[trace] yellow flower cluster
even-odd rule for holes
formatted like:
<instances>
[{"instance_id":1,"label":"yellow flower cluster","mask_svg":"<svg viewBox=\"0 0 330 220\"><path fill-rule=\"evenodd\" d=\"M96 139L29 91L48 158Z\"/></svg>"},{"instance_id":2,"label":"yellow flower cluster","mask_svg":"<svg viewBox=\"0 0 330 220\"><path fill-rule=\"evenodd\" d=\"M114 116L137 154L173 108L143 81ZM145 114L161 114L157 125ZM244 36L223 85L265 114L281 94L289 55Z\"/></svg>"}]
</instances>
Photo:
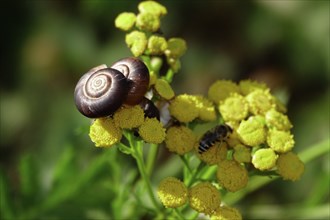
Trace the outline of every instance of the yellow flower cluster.
<instances>
[{"instance_id":1,"label":"yellow flower cluster","mask_svg":"<svg viewBox=\"0 0 330 220\"><path fill-rule=\"evenodd\" d=\"M167 177L160 182L157 192L159 198L163 205L168 208L176 208L182 206L187 202L188 198L188 190L184 183L177 179L178 178L171 177Z\"/></svg>"},{"instance_id":2,"label":"yellow flower cluster","mask_svg":"<svg viewBox=\"0 0 330 220\"><path fill-rule=\"evenodd\" d=\"M163 127L162 123L155 118L148 118L144 116L144 112L140 106L138 105L131 107L123 107L118 110L114 113L113 117L101 118L96 119L91 126L89 135L91 139L97 147L109 147L121 141L122 135L122 129L138 129L139 134L143 140L149 143L159 144L165 140L165 130Z\"/></svg>"},{"instance_id":3,"label":"yellow flower cluster","mask_svg":"<svg viewBox=\"0 0 330 220\"><path fill-rule=\"evenodd\" d=\"M234 150L233 159L240 163L252 163L255 168L263 171L277 169L279 174L283 174L283 161L280 169L277 161L287 153L291 153L294 146L294 138L290 131L292 125L288 118L285 114L286 110L285 106L275 97L271 93L269 88L264 84L249 80L244 80L237 84L231 81L225 80L218 80L211 85L208 92L208 98L213 101L225 123L229 125L233 128L233 132L230 136L227 142L229 146ZM294 166L295 160L294 158L291 167ZM219 167L224 166L220 161ZM282 177L293 180L297 178L292 178ZM303 173L299 171L299 176ZM289 164L287 161L285 164Z\"/></svg>"},{"instance_id":4,"label":"yellow flower cluster","mask_svg":"<svg viewBox=\"0 0 330 220\"><path fill-rule=\"evenodd\" d=\"M167 177L161 181L158 187L157 192L159 198L161 202L165 207L170 208L177 208L182 206L189 202L189 206L193 209L200 213L211 216L211 219L221 219L225 220L234 219L242 219L241 215L237 209L231 207L225 206L221 206L221 199L220 194L218 190L214 185L209 182L200 182L188 189L183 182L176 178L172 177Z\"/></svg>"},{"instance_id":5,"label":"yellow flower cluster","mask_svg":"<svg viewBox=\"0 0 330 220\"><path fill-rule=\"evenodd\" d=\"M202 96L190 95L186 94L182 94L177 96L170 102L169 110L171 115L179 121L183 123L186 123L191 122L197 118L204 121L212 121L216 120L216 112L214 106L212 102L206 98Z\"/></svg>"},{"instance_id":6,"label":"yellow flower cluster","mask_svg":"<svg viewBox=\"0 0 330 220\"><path fill-rule=\"evenodd\" d=\"M184 54L187 48L186 43L182 38L171 38L167 40L158 34L161 24L161 18L168 13L166 7L155 1L142 1L138 6L138 14L131 12L124 12L118 15L115 20L115 26L121 30L127 32L125 40L133 55L137 57L143 55L165 55L168 64L173 72L178 72L181 66L179 58Z\"/></svg>"}]
</instances>

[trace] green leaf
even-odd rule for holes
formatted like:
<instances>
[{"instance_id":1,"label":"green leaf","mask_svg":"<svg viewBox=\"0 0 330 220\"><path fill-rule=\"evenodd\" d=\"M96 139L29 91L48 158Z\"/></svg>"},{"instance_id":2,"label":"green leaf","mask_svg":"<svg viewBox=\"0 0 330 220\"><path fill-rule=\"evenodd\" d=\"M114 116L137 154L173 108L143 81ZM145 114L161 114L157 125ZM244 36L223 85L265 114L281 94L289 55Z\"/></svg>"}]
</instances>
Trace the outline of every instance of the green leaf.
<instances>
[{"instance_id":1,"label":"green leaf","mask_svg":"<svg viewBox=\"0 0 330 220\"><path fill-rule=\"evenodd\" d=\"M1 170L0 172L0 219L15 219L14 214L14 210L13 212L12 205L13 201L10 199L13 197L9 196L9 187L6 179L3 172ZM17 213L17 210L16 211Z\"/></svg>"}]
</instances>

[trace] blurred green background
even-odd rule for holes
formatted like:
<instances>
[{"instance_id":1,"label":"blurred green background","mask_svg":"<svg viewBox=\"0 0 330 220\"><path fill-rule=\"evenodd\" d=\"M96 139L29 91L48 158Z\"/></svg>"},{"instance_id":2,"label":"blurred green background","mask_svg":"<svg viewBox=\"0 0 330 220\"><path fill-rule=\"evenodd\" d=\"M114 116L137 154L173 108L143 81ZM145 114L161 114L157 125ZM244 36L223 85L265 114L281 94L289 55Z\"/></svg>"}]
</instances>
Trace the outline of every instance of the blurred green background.
<instances>
[{"instance_id":1,"label":"blurred green background","mask_svg":"<svg viewBox=\"0 0 330 220\"><path fill-rule=\"evenodd\" d=\"M113 219L150 218L146 210L138 209L136 198L130 195L128 200L122 201L135 189L131 189L138 175L133 160L114 149L96 149L88 137L89 120L76 111L73 100L74 87L81 75L91 68L100 64L110 64L119 59L131 55L124 41L125 34L114 27L114 19L120 12L127 11L137 12L138 1L100 0L51 1L47 0L13 1L6 0L1 3L2 42L0 106L1 112L0 161L1 189L1 219ZM323 140L329 139L329 1L316 0L312 1L167 1L159 1L167 7L169 14L162 19L162 29L167 37L182 37L187 41L188 50L182 59L182 69L174 79L173 86L176 93L207 94L208 88L214 80L221 79L239 80L249 78L266 82L280 99L287 103L289 116L294 126L292 131L296 141L295 152L300 152ZM252 193L235 205L246 219L329 219L329 153L308 163L304 175L300 181L294 183L278 180ZM177 174L180 161L174 160L166 171L163 167L169 162L164 159L158 164L159 170L153 180L155 187L160 177Z\"/></svg>"}]
</instances>

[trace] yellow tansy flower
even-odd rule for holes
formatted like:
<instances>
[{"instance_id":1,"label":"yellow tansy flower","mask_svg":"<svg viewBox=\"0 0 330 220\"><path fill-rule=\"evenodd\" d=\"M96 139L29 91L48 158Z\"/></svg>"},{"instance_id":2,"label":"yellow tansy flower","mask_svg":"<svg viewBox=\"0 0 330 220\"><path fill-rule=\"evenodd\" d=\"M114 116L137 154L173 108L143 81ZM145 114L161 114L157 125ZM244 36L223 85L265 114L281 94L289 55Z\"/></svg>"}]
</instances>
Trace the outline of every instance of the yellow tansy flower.
<instances>
[{"instance_id":1,"label":"yellow tansy flower","mask_svg":"<svg viewBox=\"0 0 330 220\"><path fill-rule=\"evenodd\" d=\"M225 206L221 206L217 208L215 212L211 217L211 220L242 220L242 217L240 213L236 208Z\"/></svg>"},{"instance_id":2,"label":"yellow tansy flower","mask_svg":"<svg viewBox=\"0 0 330 220\"><path fill-rule=\"evenodd\" d=\"M163 205L168 208L175 208L179 207L183 205L187 202L188 196L188 190L184 183L176 178L172 177L167 177L160 182L157 192L159 198Z\"/></svg>"},{"instance_id":3,"label":"yellow tansy flower","mask_svg":"<svg viewBox=\"0 0 330 220\"><path fill-rule=\"evenodd\" d=\"M246 120L242 121L237 129L237 133L240 139L245 145L252 146L256 146L266 141L266 130L264 124L264 119L260 116L252 116L254 117L250 117Z\"/></svg>"},{"instance_id":4,"label":"yellow tansy flower","mask_svg":"<svg viewBox=\"0 0 330 220\"><path fill-rule=\"evenodd\" d=\"M251 162L251 148L245 146L241 144L236 144L238 145L234 146L234 152L233 156L234 160L235 160L240 163L247 163Z\"/></svg>"},{"instance_id":5,"label":"yellow tansy flower","mask_svg":"<svg viewBox=\"0 0 330 220\"><path fill-rule=\"evenodd\" d=\"M116 125L117 126L124 129L130 129L139 127L144 121L144 112L142 108L138 105L131 107L125 107L121 108L115 112L114 116L114 120Z\"/></svg>"},{"instance_id":6,"label":"yellow tansy flower","mask_svg":"<svg viewBox=\"0 0 330 220\"><path fill-rule=\"evenodd\" d=\"M212 102L206 98L200 95L197 95L192 97L193 101L194 100L199 111L198 114L198 118L204 121L212 121L216 120L216 115L215 108Z\"/></svg>"},{"instance_id":7,"label":"yellow tansy flower","mask_svg":"<svg viewBox=\"0 0 330 220\"><path fill-rule=\"evenodd\" d=\"M273 98L268 89L266 90L262 90L258 89L250 93L245 97L248 102L250 112L255 115L263 115L269 110L272 108L275 108L275 105L273 101Z\"/></svg>"},{"instance_id":8,"label":"yellow tansy flower","mask_svg":"<svg viewBox=\"0 0 330 220\"><path fill-rule=\"evenodd\" d=\"M189 191L189 203L191 207L192 208L197 211L201 213L205 213L207 215L212 215L217 208L219 207L221 202L219 193L215 186L208 182L202 182L204 183L199 183L191 188Z\"/></svg>"},{"instance_id":9,"label":"yellow tansy flower","mask_svg":"<svg viewBox=\"0 0 330 220\"><path fill-rule=\"evenodd\" d=\"M268 148L264 149L260 149L255 152L254 153L252 159L252 163L254 166L256 168L262 171L271 169L276 166L276 161L278 157L272 149Z\"/></svg>"},{"instance_id":10,"label":"yellow tansy flower","mask_svg":"<svg viewBox=\"0 0 330 220\"><path fill-rule=\"evenodd\" d=\"M89 135L91 139L95 144L96 147L109 147L120 141L122 137L122 133L121 129L116 126L112 118L99 118L94 121L94 123L90 126L90 130Z\"/></svg>"},{"instance_id":11,"label":"yellow tansy flower","mask_svg":"<svg viewBox=\"0 0 330 220\"><path fill-rule=\"evenodd\" d=\"M278 168L277 172L282 176L284 180L289 180L294 181L299 180L302 175L304 171L304 163L300 160L298 156L292 152L287 152L289 153L281 154L280 155L277 161L277 168Z\"/></svg>"},{"instance_id":12,"label":"yellow tansy flower","mask_svg":"<svg viewBox=\"0 0 330 220\"><path fill-rule=\"evenodd\" d=\"M220 102L219 107L219 111L225 121L239 121L244 119L248 116L248 112L249 108L248 104L244 97L236 93L233 93L223 101Z\"/></svg>"},{"instance_id":13,"label":"yellow tansy flower","mask_svg":"<svg viewBox=\"0 0 330 220\"><path fill-rule=\"evenodd\" d=\"M271 128L274 127L278 130L288 130L293 127L287 116L279 112L274 109L270 109L272 110L267 111L265 115L265 118L267 126Z\"/></svg>"},{"instance_id":14,"label":"yellow tansy flower","mask_svg":"<svg viewBox=\"0 0 330 220\"><path fill-rule=\"evenodd\" d=\"M268 88L266 84L255 81L249 80L241 80L239 84L239 86L240 90L243 95L247 95L252 92L259 89L260 90L266 90Z\"/></svg>"},{"instance_id":15,"label":"yellow tansy flower","mask_svg":"<svg viewBox=\"0 0 330 220\"><path fill-rule=\"evenodd\" d=\"M209 99L213 101L216 105L217 104L221 101L225 100L231 93L239 93L240 91L238 85L231 81L227 80L217 80L216 82L211 85L208 91L208 95Z\"/></svg>"},{"instance_id":16,"label":"yellow tansy flower","mask_svg":"<svg viewBox=\"0 0 330 220\"><path fill-rule=\"evenodd\" d=\"M267 144L275 151L280 153L284 153L290 151L294 146L295 141L294 143L293 135L288 131L281 131L274 129L270 129L267 136Z\"/></svg>"},{"instance_id":17,"label":"yellow tansy flower","mask_svg":"<svg viewBox=\"0 0 330 220\"><path fill-rule=\"evenodd\" d=\"M243 188L247 185L248 181L248 173L246 169L237 162L233 160L224 160L219 163L217 173L217 178L221 186L227 189L228 191L235 192Z\"/></svg>"},{"instance_id":18,"label":"yellow tansy flower","mask_svg":"<svg viewBox=\"0 0 330 220\"><path fill-rule=\"evenodd\" d=\"M193 121L194 119L198 117L199 111L191 95L183 94L175 97L173 101L170 104L169 108L170 114L176 118L178 120L185 123Z\"/></svg>"},{"instance_id":19,"label":"yellow tansy flower","mask_svg":"<svg viewBox=\"0 0 330 220\"><path fill-rule=\"evenodd\" d=\"M188 128L184 126L175 126L169 128L166 133L166 140L165 138L166 147L170 150L168 151L174 152L180 155L182 155L192 150L196 142L196 137L192 131Z\"/></svg>"},{"instance_id":20,"label":"yellow tansy flower","mask_svg":"<svg viewBox=\"0 0 330 220\"><path fill-rule=\"evenodd\" d=\"M155 118L146 118L144 122L139 128L138 132L142 139L149 143L151 143L158 144L164 141L165 137L165 130L163 127L162 123L160 122Z\"/></svg>"},{"instance_id":21,"label":"yellow tansy flower","mask_svg":"<svg viewBox=\"0 0 330 220\"><path fill-rule=\"evenodd\" d=\"M154 87L157 93L163 98L167 100L168 100L172 99L175 95L175 94L169 83L166 80L162 79L157 79L155 83Z\"/></svg>"},{"instance_id":22,"label":"yellow tansy flower","mask_svg":"<svg viewBox=\"0 0 330 220\"><path fill-rule=\"evenodd\" d=\"M226 159L228 148L228 146L226 142L218 142L216 143L206 151L200 154L201 153L196 153L197 155L201 160L209 165L212 165L217 164L221 161ZM198 143L196 146L196 152L198 152Z\"/></svg>"}]
</instances>

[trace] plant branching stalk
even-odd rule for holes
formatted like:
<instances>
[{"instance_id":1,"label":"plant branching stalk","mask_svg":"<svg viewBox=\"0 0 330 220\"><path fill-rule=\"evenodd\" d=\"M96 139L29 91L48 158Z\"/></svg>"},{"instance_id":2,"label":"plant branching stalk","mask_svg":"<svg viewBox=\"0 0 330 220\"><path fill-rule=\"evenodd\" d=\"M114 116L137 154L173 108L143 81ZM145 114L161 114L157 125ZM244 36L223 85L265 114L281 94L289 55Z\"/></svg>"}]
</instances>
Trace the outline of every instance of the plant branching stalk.
<instances>
[{"instance_id":1,"label":"plant branching stalk","mask_svg":"<svg viewBox=\"0 0 330 220\"><path fill-rule=\"evenodd\" d=\"M153 172L154 164L158 154L158 149L159 149L157 145L155 144L150 144L147 160L146 165L146 171L149 176L151 176L152 172Z\"/></svg>"},{"instance_id":2,"label":"plant branching stalk","mask_svg":"<svg viewBox=\"0 0 330 220\"><path fill-rule=\"evenodd\" d=\"M144 182L146 186L147 191L153 205L157 213L161 212L160 209L160 208L155 198L152 188L151 184L143 158L142 143L141 141L134 141L131 134L129 133L127 133L127 138L131 147L133 150L133 154L138 166L139 171Z\"/></svg>"}]
</instances>

